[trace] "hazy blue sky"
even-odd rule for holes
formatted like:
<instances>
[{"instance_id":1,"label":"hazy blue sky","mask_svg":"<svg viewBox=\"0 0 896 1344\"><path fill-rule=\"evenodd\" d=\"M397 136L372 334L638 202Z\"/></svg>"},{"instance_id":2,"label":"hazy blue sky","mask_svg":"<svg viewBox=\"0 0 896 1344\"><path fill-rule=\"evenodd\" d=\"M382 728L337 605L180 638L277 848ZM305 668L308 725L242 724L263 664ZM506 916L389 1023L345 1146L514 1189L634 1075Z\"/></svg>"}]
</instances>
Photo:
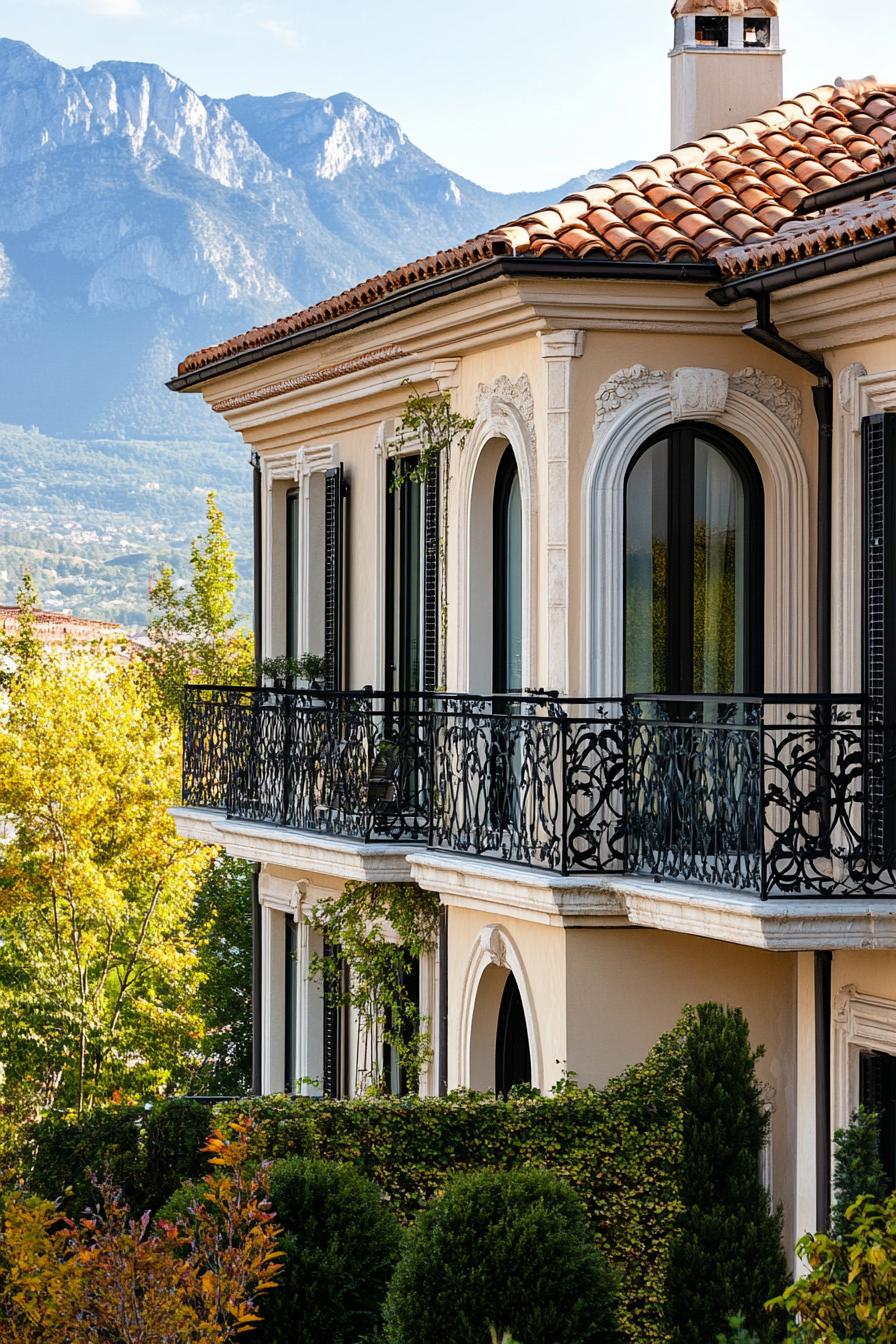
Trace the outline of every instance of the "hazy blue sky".
<instances>
[{"instance_id":1,"label":"hazy blue sky","mask_svg":"<svg viewBox=\"0 0 896 1344\"><path fill-rule=\"evenodd\" d=\"M649 156L667 147L668 53L672 35L671 0L579 0L574 5L534 0L457 0L201 0L0 0L0 35L26 40L47 56L72 67L112 58L160 63L210 96L299 90L319 96L349 89L397 118L414 141L453 170L496 189L537 188L628 158ZM788 53L784 84L793 93L844 76L876 75L896 83L896 27L892 0L782 0L782 33Z\"/></svg>"}]
</instances>

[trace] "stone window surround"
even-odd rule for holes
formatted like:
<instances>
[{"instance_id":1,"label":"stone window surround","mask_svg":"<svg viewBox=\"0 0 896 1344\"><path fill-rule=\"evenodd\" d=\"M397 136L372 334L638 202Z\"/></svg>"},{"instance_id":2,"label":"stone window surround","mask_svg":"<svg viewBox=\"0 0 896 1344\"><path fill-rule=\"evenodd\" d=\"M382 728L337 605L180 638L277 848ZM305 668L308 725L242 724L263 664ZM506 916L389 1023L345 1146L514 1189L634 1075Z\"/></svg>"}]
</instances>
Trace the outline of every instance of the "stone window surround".
<instances>
[{"instance_id":1,"label":"stone window surround","mask_svg":"<svg viewBox=\"0 0 896 1344\"><path fill-rule=\"evenodd\" d=\"M896 1001L861 993L855 983L841 987L835 998L832 1011L832 1127L834 1131L847 1126L860 1101L860 1057L864 1052L873 1051L896 1056Z\"/></svg>"},{"instance_id":2,"label":"stone window surround","mask_svg":"<svg viewBox=\"0 0 896 1344\"><path fill-rule=\"evenodd\" d=\"M770 692L797 692L809 687L811 611L809 532L811 496L808 474L800 449L802 405L799 393L778 377L750 368L731 374L721 370L683 367L667 373L639 365L619 371L597 391L593 442L582 490L583 591L587 608L583 615L582 684L594 698L617 697L623 690L624 587L623 583L625 485L629 464L651 435L681 420L702 420L728 430L751 451L762 477L765 496L765 605L766 686Z\"/></svg>"}]
</instances>

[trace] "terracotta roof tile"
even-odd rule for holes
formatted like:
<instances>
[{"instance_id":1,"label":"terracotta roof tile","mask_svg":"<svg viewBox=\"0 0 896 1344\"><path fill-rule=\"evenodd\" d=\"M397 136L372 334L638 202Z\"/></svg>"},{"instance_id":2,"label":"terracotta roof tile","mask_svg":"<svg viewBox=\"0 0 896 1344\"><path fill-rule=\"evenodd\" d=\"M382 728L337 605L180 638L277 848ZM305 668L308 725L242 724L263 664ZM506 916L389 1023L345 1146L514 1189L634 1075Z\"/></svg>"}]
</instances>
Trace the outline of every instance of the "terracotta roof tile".
<instances>
[{"instance_id":1,"label":"terracotta roof tile","mask_svg":"<svg viewBox=\"0 0 896 1344\"><path fill-rule=\"evenodd\" d=\"M806 196L896 163L896 88L867 82L845 86L826 86L788 100L738 126L720 130L638 166L606 183L597 184L462 244L376 277L312 307L186 357L178 372L185 375L360 310L393 293L502 255L586 257L622 261L634 258L663 262L717 260L730 275L774 262L770 259L832 248L854 231L863 238L896 228L892 210L880 197L863 211L803 223L794 221L794 211Z\"/></svg>"},{"instance_id":2,"label":"terracotta roof tile","mask_svg":"<svg viewBox=\"0 0 896 1344\"><path fill-rule=\"evenodd\" d=\"M736 279L768 267L797 261L831 251L837 248L896 234L896 189L879 192L869 200L848 202L817 217L804 220L789 220L772 238L725 250L719 259L726 279Z\"/></svg>"}]
</instances>

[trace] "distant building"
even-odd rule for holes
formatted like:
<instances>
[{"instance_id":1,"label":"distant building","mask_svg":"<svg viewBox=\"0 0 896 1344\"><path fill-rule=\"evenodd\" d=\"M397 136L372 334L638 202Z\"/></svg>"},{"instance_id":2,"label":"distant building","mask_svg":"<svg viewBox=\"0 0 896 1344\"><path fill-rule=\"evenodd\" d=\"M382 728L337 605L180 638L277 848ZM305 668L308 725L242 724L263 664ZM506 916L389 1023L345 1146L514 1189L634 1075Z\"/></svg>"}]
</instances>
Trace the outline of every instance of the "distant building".
<instances>
[{"instance_id":1,"label":"distant building","mask_svg":"<svg viewBox=\"0 0 896 1344\"><path fill-rule=\"evenodd\" d=\"M70 614L38 610L34 612L36 637L43 646L55 646L64 644L67 640L77 644L85 644L104 639L127 639L126 633L121 626L110 622L95 620ZM21 608L17 606L0 606L0 634L13 638L19 632Z\"/></svg>"}]
</instances>

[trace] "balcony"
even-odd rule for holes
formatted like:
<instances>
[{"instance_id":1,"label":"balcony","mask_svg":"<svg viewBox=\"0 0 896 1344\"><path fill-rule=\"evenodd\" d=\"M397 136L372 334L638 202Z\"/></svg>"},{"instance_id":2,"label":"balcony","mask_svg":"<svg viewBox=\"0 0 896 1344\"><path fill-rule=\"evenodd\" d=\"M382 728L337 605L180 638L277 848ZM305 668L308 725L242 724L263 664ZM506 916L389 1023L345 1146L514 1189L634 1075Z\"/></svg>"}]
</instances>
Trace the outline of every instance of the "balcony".
<instances>
[{"instance_id":1,"label":"balcony","mask_svg":"<svg viewBox=\"0 0 896 1344\"><path fill-rule=\"evenodd\" d=\"M608 701L559 699L553 696L389 695L372 691L325 693L257 688L189 687L185 695L183 807L216 812L232 819L369 845L415 847L570 877L655 879L771 898L893 897L896 893L896 795L893 790L896 731L875 721L860 697L647 697Z\"/></svg>"}]
</instances>

